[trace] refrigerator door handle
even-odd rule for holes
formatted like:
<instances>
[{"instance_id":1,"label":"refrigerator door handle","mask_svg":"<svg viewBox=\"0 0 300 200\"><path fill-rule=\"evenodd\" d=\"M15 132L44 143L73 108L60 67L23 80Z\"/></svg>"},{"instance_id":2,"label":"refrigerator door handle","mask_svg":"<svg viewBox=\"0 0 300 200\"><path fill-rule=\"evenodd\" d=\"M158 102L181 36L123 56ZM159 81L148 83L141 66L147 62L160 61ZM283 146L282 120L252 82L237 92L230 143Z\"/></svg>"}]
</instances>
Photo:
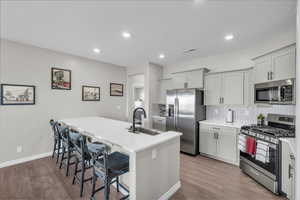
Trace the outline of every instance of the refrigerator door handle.
<instances>
[{"instance_id":1,"label":"refrigerator door handle","mask_svg":"<svg viewBox=\"0 0 300 200\"><path fill-rule=\"evenodd\" d=\"M179 110L178 112L179 106L178 100L179 102L178 98L175 98L175 113L174 117L175 121L175 127L177 130L178 124L178 116Z\"/></svg>"}]
</instances>

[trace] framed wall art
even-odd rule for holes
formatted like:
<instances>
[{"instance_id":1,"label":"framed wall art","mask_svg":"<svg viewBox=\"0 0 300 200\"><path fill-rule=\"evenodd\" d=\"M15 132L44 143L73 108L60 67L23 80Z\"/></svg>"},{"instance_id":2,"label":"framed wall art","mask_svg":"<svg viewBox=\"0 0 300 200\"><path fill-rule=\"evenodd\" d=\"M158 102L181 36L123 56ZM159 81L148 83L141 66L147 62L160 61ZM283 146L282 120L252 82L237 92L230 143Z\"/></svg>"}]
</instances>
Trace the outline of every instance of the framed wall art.
<instances>
[{"instance_id":1,"label":"framed wall art","mask_svg":"<svg viewBox=\"0 0 300 200\"><path fill-rule=\"evenodd\" d=\"M34 105L35 103L35 86L31 85L27 85L7 84L1 84L1 105Z\"/></svg>"},{"instance_id":2,"label":"framed wall art","mask_svg":"<svg viewBox=\"0 0 300 200\"><path fill-rule=\"evenodd\" d=\"M124 88L123 84L114 83L110 83L110 96L123 96Z\"/></svg>"},{"instance_id":3,"label":"framed wall art","mask_svg":"<svg viewBox=\"0 0 300 200\"><path fill-rule=\"evenodd\" d=\"M51 68L51 88L53 89L70 90L71 90L71 70L55 68Z\"/></svg>"},{"instance_id":4,"label":"framed wall art","mask_svg":"<svg viewBox=\"0 0 300 200\"><path fill-rule=\"evenodd\" d=\"M88 86L82 86L82 101L100 101L100 87Z\"/></svg>"}]
</instances>

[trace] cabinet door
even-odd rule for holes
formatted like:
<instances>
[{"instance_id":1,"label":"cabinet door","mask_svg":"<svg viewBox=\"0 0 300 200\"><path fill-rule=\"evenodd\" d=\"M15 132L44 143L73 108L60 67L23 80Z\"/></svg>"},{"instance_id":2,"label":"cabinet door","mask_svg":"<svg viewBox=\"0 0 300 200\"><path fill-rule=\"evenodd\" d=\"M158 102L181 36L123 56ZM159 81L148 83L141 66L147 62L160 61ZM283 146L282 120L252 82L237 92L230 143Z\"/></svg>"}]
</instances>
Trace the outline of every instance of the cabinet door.
<instances>
[{"instance_id":1,"label":"cabinet door","mask_svg":"<svg viewBox=\"0 0 300 200\"><path fill-rule=\"evenodd\" d=\"M163 79L165 80L161 80L160 83L160 98L159 103L164 104L166 104L166 96L167 90L171 90L172 88L172 83L171 81L173 80L169 79Z\"/></svg>"},{"instance_id":2,"label":"cabinet door","mask_svg":"<svg viewBox=\"0 0 300 200\"><path fill-rule=\"evenodd\" d=\"M218 105L220 104L220 100L221 94L220 96L221 88L221 74L215 74L213 75L209 75L205 76L205 89L204 93L205 105Z\"/></svg>"},{"instance_id":3,"label":"cabinet door","mask_svg":"<svg viewBox=\"0 0 300 200\"><path fill-rule=\"evenodd\" d=\"M281 175L282 181L282 188L281 188L284 193L286 193L288 198L291 199L291 198L294 194L293 188L293 184L294 178L292 172L293 169L289 169L292 167L292 168L294 167L292 162L291 155L292 153L290 149L289 145L286 141L282 141L282 157L281 161L282 169L281 167L282 173L281 171L282 177Z\"/></svg>"},{"instance_id":4,"label":"cabinet door","mask_svg":"<svg viewBox=\"0 0 300 200\"><path fill-rule=\"evenodd\" d=\"M218 137L217 152L217 156L222 159L231 163L236 163L237 161L237 129L233 128L222 127L220 130Z\"/></svg>"},{"instance_id":5,"label":"cabinet door","mask_svg":"<svg viewBox=\"0 0 300 200\"><path fill-rule=\"evenodd\" d=\"M254 82L257 83L261 83L271 81L269 75L272 70L271 56L267 55L268 56L264 56L255 60L254 75Z\"/></svg>"},{"instance_id":6,"label":"cabinet door","mask_svg":"<svg viewBox=\"0 0 300 200\"><path fill-rule=\"evenodd\" d=\"M272 57L272 80L282 80L286 79L295 78L296 74L296 54L295 47L291 47L279 51L273 54Z\"/></svg>"},{"instance_id":7,"label":"cabinet door","mask_svg":"<svg viewBox=\"0 0 300 200\"><path fill-rule=\"evenodd\" d=\"M172 77L172 84L174 89L181 89L185 88L185 84L187 84L187 78L186 73L176 73L172 75L173 79Z\"/></svg>"},{"instance_id":8,"label":"cabinet door","mask_svg":"<svg viewBox=\"0 0 300 200\"><path fill-rule=\"evenodd\" d=\"M216 156L216 150L217 152L216 144L216 140L214 137L213 131L209 130L212 129L208 126L207 126L200 124L199 133L199 149L200 153L204 153L208 155L215 156Z\"/></svg>"},{"instance_id":9,"label":"cabinet door","mask_svg":"<svg viewBox=\"0 0 300 200\"><path fill-rule=\"evenodd\" d=\"M229 73L225 73L223 74L222 83L222 95L223 99L222 104L231 105L240 105L244 104L244 72L231 72Z\"/></svg>"},{"instance_id":10,"label":"cabinet door","mask_svg":"<svg viewBox=\"0 0 300 200\"><path fill-rule=\"evenodd\" d=\"M202 83L204 82L203 77L203 70L197 70L193 71L187 72L187 78L188 88L203 88L204 84Z\"/></svg>"}]
</instances>

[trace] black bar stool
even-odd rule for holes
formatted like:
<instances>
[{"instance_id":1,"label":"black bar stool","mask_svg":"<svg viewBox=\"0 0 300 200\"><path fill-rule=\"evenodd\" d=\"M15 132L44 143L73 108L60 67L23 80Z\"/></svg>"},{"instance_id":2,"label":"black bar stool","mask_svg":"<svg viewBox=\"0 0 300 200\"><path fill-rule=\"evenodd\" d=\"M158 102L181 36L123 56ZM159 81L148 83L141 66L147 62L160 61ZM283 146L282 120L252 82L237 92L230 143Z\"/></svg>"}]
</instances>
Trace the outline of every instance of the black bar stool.
<instances>
[{"instance_id":1,"label":"black bar stool","mask_svg":"<svg viewBox=\"0 0 300 200\"><path fill-rule=\"evenodd\" d=\"M53 132L54 144L52 156L53 159L56 153L56 163L58 163L62 148L61 147L61 141L60 134L58 132L58 122L53 120L52 118L50 121L50 124Z\"/></svg>"},{"instance_id":2,"label":"black bar stool","mask_svg":"<svg viewBox=\"0 0 300 200\"><path fill-rule=\"evenodd\" d=\"M58 131L61 139L62 153L60 164L60 170L64 165L66 168L66 176L70 175L69 174L69 166L75 164L75 162L70 162L72 157L74 157L74 153L73 155L74 150L74 146L71 142L70 136L71 137L76 137L72 135L74 134L70 134L69 128L66 126L64 126L59 123L58 124ZM67 160L66 161L66 162L63 161Z\"/></svg>"},{"instance_id":3,"label":"black bar stool","mask_svg":"<svg viewBox=\"0 0 300 200\"><path fill-rule=\"evenodd\" d=\"M75 148L75 168L73 180L73 184L75 184L75 181L78 180L80 184L80 197L84 196L83 195L84 183L92 180L92 177L86 178L85 177L85 173L88 169L92 168L91 158L90 152L95 152L102 148L102 144L100 143L93 143L87 144L87 137L79 134L80 133L71 133L73 134L77 134L77 137L73 137L71 140ZM81 171L81 175L79 176L76 174L80 173ZM78 169L79 163L80 165L80 169Z\"/></svg>"},{"instance_id":4,"label":"black bar stool","mask_svg":"<svg viewBox=\"0 0 300 200\"><path fill-rule=\"evenodd\" d=\"M119 152L117 152L109 153L109 148L106 146L97 152L99 153L91 153L93 161L93 180L91 200L95 200L94 197L95 193L103 189L104 189L104 198L105 200L109 200L110 192L110 185L114 183L116 183L117 187L117 192L119 192L119 187L120 187L129 193L129 190L119 182L119 176L120 176L128 172L129 172L129 156L126 155ZM96 182L99 177L103 182L105 186L99 187L101 188L96 189ZM129 198L129 194L121 198L121 200L124 200ZM99 158L99 154L103 155L103 156Z\"/></svg>"}]
</instances>

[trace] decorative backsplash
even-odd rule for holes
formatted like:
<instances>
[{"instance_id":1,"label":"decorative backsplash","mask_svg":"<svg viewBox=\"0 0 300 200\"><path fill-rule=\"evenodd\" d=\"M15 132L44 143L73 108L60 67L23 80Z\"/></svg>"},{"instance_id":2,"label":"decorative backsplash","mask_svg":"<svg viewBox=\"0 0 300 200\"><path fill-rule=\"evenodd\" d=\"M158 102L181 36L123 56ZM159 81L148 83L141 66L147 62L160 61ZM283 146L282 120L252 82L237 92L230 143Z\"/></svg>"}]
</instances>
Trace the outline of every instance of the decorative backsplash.
<instances>
[{"instance_id":1,"label":"decorative backsplash","mask_svg":"<svg viewBox=\"0 0 300 200\"><path fill-rule=\"evenodd\" d=\"M295 105L253 105L249 106L207 106L207 114L206 116L207 120L225 121L228 109L232 109L234 112L234 122L239 122L245 124L249 124L256 123L257 119L257 116L261 113L266 116L267 116L268 113L283 114L290 115L295 115L295 111L296 107Z\"/></svg>"}]
</instances>

